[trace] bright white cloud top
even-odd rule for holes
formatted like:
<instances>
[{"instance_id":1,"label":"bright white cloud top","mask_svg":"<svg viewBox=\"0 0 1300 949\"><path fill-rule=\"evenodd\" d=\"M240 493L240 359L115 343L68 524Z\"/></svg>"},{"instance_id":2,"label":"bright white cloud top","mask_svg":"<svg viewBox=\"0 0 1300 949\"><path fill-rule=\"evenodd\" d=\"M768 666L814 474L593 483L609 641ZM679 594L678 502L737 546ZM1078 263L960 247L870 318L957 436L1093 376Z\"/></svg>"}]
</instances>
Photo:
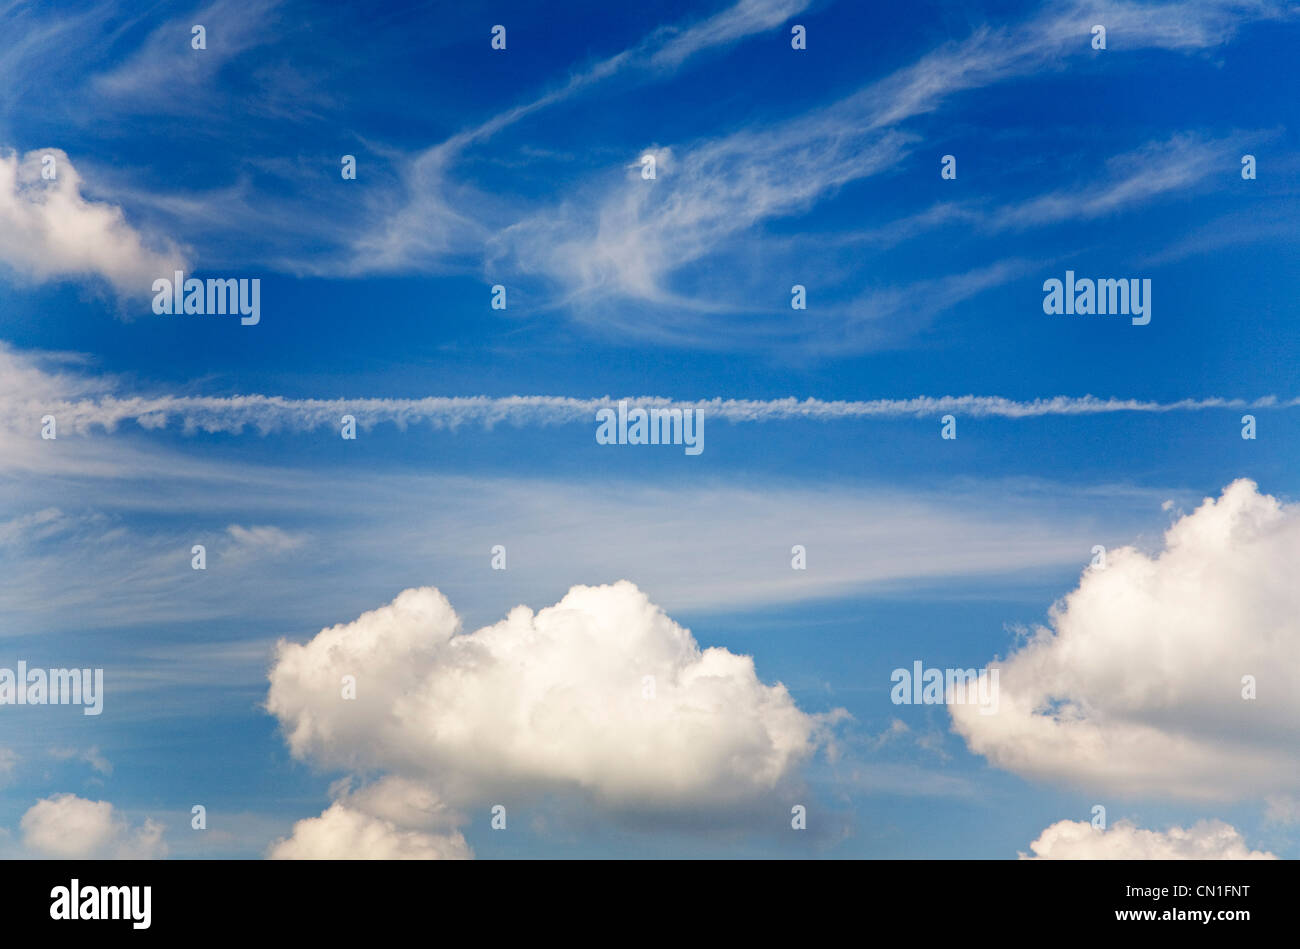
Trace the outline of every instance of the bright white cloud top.
<instances>
[{"instance_id":1,"label":"bright white cloud top","mask_svg":"<svg viewBox=\"0 0 1300 949\"><path fill-rule=\"evenodd\" d=\"M1053 607L1049 622L1000 664L1000 709L997 715L980 715L974 706L950 705L954 726L971 748L997 766L1031 778L1059 780L1107 792L1199 799L1250 799L1300 789L1300 592L1293 569L1300 558L1300 508L1260 493L1252 481L1238 480L1169 527L1164 550L1150 555L1132 547L1109 551L1104 569L1088 568L1076 589ZM1246 675L1254 678L1255 698L1247 698Z\"/></svg>"},{"instance_id":2,"label":"bright white cloud top","mask_svg":"<svg viewBox=\"0 0 1300 949\"><path fill-rule=\"evenodd\" d=\"M69 793L61 793L38 801L21 817L20 826L23 847L32 856L59 859L151 859L165 856L167 849L163 839L163 825L149 818L136 827L109 802L88 800Z\"/></svg>"},{"instance_id":3,"label":"bright white cloud top","mask_svg":"<svg viewBox=\"0 0 1300 949\"><path fill-rule=\"evenodd\" d=\"M798 709L783 684L767 685L758 678L752 659L721 648L700 648L689 631L672 621L635 586L625 581L598 587L575 586L558 604L538 611L516 606L503 621L468 634L458 632L459 620L447 599L434 588L408 589L388 605L321 632L307 644L280 643L270 679L267 708L279 718L294 756L327 767L407 778L407 797L415 786L434 790L438 799L459 806L550 791L578 792L609 812L720 808L745 804L782 786L827 738L826 730L837 715L813 716ZM373 828L355 801L328 810L319 824L299 824L296 842L286 850L317 853L321 836L346 841ZM356 699L342 698L345 676L355 676ZM416 849L393 839L393 852ZM400 817L403 808L389 809L386 818Z\"/></svg>"},{"instance_id":4,"label":"bright white cloud top","mask_svg":"<svg viewBox=\"0 0 1300 949\"><path fill-rule=\"evenodd\" d=\"M500 622L467 635L458 633L459 620L447 599L432 587L405 591L390 604L322 632L306 644L281 643L271 675L267 708L281 720L294 756L350 770L383 769L428 776L456 798L473 800L481 791L506 787L580 787L614 805L727 802L773 788L816 748L821 720L798 710L784 686L760 682L751 659L720 648L702 648L630 582L597 587L575 586L559 603L536 613L520 605ZM341 699L342 678L356 676L356 700Z\"/></svg>"},{"instance_id":5,"label":"bright white cloud top","mask_svg":"<svg viewBox=\"0 0 1300 949\"><path fill-rule=\"evenodd\" d=\"M57 148L31 151L19 158L16 152L0 153L0 263L25 279L38 282L75 277L97 277L106 280L119 294L146 297L155 278L186 267L185 257L174 244L148 238L128 222L121 208L105 202L88 200L82 193L82 178L66 154Z\"/></svg>"},{"instance_id":6,"label":"bright white cloud top","mask_svg":"<svg viewBox=\"0 0 1300 949\"><path fill-rule=\"evenodd\" d=\"M1127 821L1120 821L1103 831L1084 821L1063 820L1048 826L1030 846L1033 856L1020 852L1020 859L1065 859L1084 860L1107 859L1139 859L1162 860L1187 859L1206 860L1277 859L1272 853L1249 849L1236 828L1217 820L1200 821L1186 829L1175 826L1164 832L1142 829Z\"/></svg>"},{"instance_id":7,"label":"bright white cloud top","mask_svg":"<svg viewBox=\"0 0 1300 949\"><path fill-rule=\"evenodd\" d=\"M272 859L470 859L473 854L463 836L452 828L464 818L445 807L426 786L399 778L387 778L336 801L318 817L297 822L290 837L272 844L267 856Z\"/></svg>"}]
</instances>

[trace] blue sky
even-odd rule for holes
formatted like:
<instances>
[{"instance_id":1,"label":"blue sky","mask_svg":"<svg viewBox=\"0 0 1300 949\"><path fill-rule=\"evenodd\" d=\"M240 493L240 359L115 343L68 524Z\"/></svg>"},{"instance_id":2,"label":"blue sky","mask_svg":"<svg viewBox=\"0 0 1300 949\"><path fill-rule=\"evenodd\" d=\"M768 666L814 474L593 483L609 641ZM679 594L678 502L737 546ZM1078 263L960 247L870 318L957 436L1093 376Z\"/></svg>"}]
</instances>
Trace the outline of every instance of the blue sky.
<instances>
[{"instance_id":1,"label":"blue sky","mask_svg":"<svg viewBox=\"0 0 1300 949\"><path fill-rule=\"evenodd\" d=\"M1297 9L1286 3L863 4L769 0L684 5L218 3L0 5L0 335L5 459L0 465L0 665L103 666L106 710L0 706L0 845L8 855L77 854L67 819L38 800L107 802L97 855L263 856L280 841L348 850L350 837L314 820L333 806L401 847L511 856L1015 857L1059 821L1086 822L1103 803L1116 847L1198 840L1222 820L1246 849L1298 856L1296 596L1270 566L1297 541L1297 290ZM749 697L783 682L795 712L713 707L707 737L647 734L686 763L671 793L620 751L615 713L594 750L561 728L526 754L466 711L435 702L398 734L401 702L375 718L339 718L277 652L425 586L445 594L468 632L562 601L571 587L629 581L700 644L754 658L734 683ZM892 669L977 668L1016 655L1003 671L1005 711L981 720L889 701ZM626 398L703 405L706 449L597 445L594 407ZM174 272L261 281L261 319L153 313L151 286ZM1151 280L1151 320L1044 314L1044 280L1077 276ZM801 736L774 776L726 790L701 761L751 761L723 738L761 725L776 749L788 723ZM525 653L518 692L604 674ZM425 791L456 813L453 821L411 817ZM1274 675L1254 705L1238 697L1240 674ZM478 734L479 759L446 744L455 728ZM305 721L333 723L298 747L288 735ZM1104 577L1088 572L1095 544L1115 553ZM1046 741L1044 701L1070 706ZM507 800L509 831L490 829L490 807ZM808 807L808 831L791 832L793 803ZM338 437L345 411L360 422L356 441ZM191 805L207 807L208 830L190 829ZM206 545L207 570L191 570L191 545ZM1171 751L1144 773L1145 744ZM790 569L793 544L807 547L807 570ZM45 414L58 418L58 439L39 438ZM507 548L508 569L490 569L495 544ZM1033 651L1035 627L1057 637Z\"/></svg>"}]
</instances>

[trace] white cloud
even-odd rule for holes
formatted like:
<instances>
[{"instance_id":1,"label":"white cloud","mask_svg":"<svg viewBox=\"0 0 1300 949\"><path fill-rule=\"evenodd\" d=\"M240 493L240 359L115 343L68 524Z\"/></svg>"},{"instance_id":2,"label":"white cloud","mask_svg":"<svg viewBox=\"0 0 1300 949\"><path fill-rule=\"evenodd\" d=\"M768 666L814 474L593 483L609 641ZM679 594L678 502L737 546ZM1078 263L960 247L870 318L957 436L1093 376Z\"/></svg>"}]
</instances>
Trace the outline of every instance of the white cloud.
<instances>
[{"instance_id":1,"label":"white cloud","mask_svg":"<svg viewBox=\"0 0 1300 949\"><path fill-rule=\"evenodd\" d=\"M39 101L39 108L48 115L56 108L59 97L41 96L52 70L59 70L61 75L66 65L81 52L80 44L87 41L102 43L102 37L110 31L113 11L107 4L97 4L73 13L66 8L57 11L58 16L48 16L54 10L43 5L8 2L0 10L5 26L5 41L0 50L0 113L8 118L16 113L16 104Z\"/></svg>"},{"instance_id":2,"label":"white cloud","mask_svg":"<svg viewBox=\"0 0 1300 949\"><path fill-rule=\"evenodd\" d=\"M71 481L70 487L99 509L180 512L207 525L267 517L312 518L311 542L284 556L270 576L256 557L227 557L197 585L189 568L191 545L205 544L209 560L226 557L227 535L191 527L89 522L55 542L28 552L0 577L0 593L14 618L32 632L97 624L130 628L146 621L171 625L255 615L262 621L240 634L250 638L294 620L293 603L310 602L320 623L344 612L354 615L400 586L416 586L432 573L480 623L499 614L498 584L484 581L482 559L465 553L506 542L511 560L512 595L525 602L553 602L579 577L591 583L630 578L668 610L758 609L765 605L935 585L954 578L978 578L1080 564L1093 544L1128 535L1133 521L1158 522L1159 494L1115 487L1084 489L999 481L912 490L876 485L724 484L707 475L683 487L648 483L412 475L213 465L192 473L168 454L141 454L139 466L117 479ZM812 569L790 570L791 545L805 545ZM138 474L163 470L175 481L164 492ZM216 672L215 656L193 655L190 671ZM145 655L136 655L118 688L147 668ZM226 642L240 666L261 657ZM89 579L72 591L57 579L70 573ZM699 561L707 550L708 570L682 569ZM67 608L51 615L51 596ZM154 670L173 679L181 669Z\"/></svg>"},{"instance_id":3,"label":"white cloud","mask_svg":"<svg viewBox=\"0 0 1300 949\"><path fill-rule=\"evenodd\" d=\"M1269 797L1266 801L1266 818L1271 822L1283 824L1295 824L1300 823L1300 795L1277 795Z\"/></svg>"},{"instance_id":4,"label":"white cloud","mask_svg":"<svg viewBox=\"0 0 1300 949\"><path fill-rule=\"evenodd\" d=\"M247 559L265 555L272 556L299 549L306 541L305 535L293 534L274 526L266 525L246 527L236 524L227 527L227 534L233 542L233 546L223 551L223 556L232 559Z\"/></svg>"},{"instance_id":5,"label":"white cloud","mask_svg":"<svg viewBox=\"0 0 1300 949\"><path fill-rule=\"evenodd\" d=\"M1184 132L1162 141L1149 142L1137 150L1117 156L1108 163L1107 177L1103 180L1053 192L1005 207L991 216L987 223L993 229L1014 229L1072 220L1088 220L1108 216L1128 207L1164 195L1181 192L1231 166L1240 152L1240 141L1233 139L1207 139Z\"/></svg>"},{"instance_id":6,"label":"white cloud","mask_svg":"<svg viewBox=\"0 0 1300 949\"><path fill-rule=\"evenodd\" d=\"M154 30L133 56L111 71L95 76L94 87L101 93L118 101L118 106L136 104L155 114L166 109L196 110L206 108L211 96L210 84L222 67L243 52L267 42L278 36L271 16L278 6L278 0L218 0L186 15L165 21ZM197 50L192 47L192 29L196 24L205 27L205 49Z\"/></svg>"},{"instance_id":7,"label":"white cloud","mask_svg":"<svg viewBox=\"0 0 1300 949\"><path fill-rule=\"evenodd\" d=\"M1182 859L1207 860L1278 859L1272 853L1250 850L1235 827L1218 820L1203 820L1186 829L1175 826L1164 832L1142 829L1127 821L1118 821L1104 831L1094 828L1089 822L1062 820L1048 827L1030 845L1033 857L1021 852L1020 859L1058 859L1091 860L1113 859L1172 860Z\"/></svg>"},{"instance_id":8,"label":"white cloud","mask_svg":"<svg viewBox=\"0 0 1300 949\"><path fill-rule=\"evenodd\" d=\"M363 423L440 428L574 424L555 436L560 450L598 450L591 433L597 401L558 397L383 400L305 400L263 396L220 398L139 395L115 381L0 344L0 475L9 475L10 520L0 526L0 539L25 546L0 578L0 597L29 632L94 623L125 628L146 621L171 625L254 613L278 630L290 619L284 583L320 610L320 620L359 611L429 577L411 566L424 563L480 622L496 615L500 604L465 549L478 549L486 530L509 539L511 557L530 565L512 588L522 602L554 602L578 577L590 583L630 578L669 610L759 607L959 577L977 577L1079 563L1093 544L1129 536L1134 518L1145 523L1168 493L1108 484L1086 488L1013 479L908 487L875 483L724 483L705 471L681 485L574 478L432 476L389 467L360 473L333 465L285 466L198 456L156 432L163 423L193 431L295 431L335 427L345 407ZM1226 408L1246 403L1216 400L1163 403L1069 397L1027 402L973 396L860 402L719 400L702 403L709 422L818 421L845 425L848 438L872 438L871 418L1016 417ZM206 545L210 564L229 553L222 570L209 570L196 585L188 551L195 543ZM186 674L227 674L230 665L205 652L186 657ZM130 668L150 682L180 674L138 654ZM142 526L123 511L183 516L184 526ZM790 546L804 543L816 569L791 571ZM257 659L253 643L225 644L240 667ZM58 441L40 439L40 417L50 411L59 419ZM68 499L63 517L50 519L51 484ZM287 550L272 578L256 567L275 550ZM709 550L709 571L682 570ZM73 589L56 580L68 574L91 579ZM236 534L271 545L243 547ZM835 428L811 437L845 438ZM694 405L647 398L643 404ZM51 597L68 609L50 612ZM431 507L429 497L452 499Z\"/></svg>"},{"instance_id":9,"label":"white cloud","mask_svg":"<svg viewBox=\"0 0 1300 949\"><path fill-rule=\"evenodd\" d=\"M403 779L403 784L351 799L294 835L302 840L370 833L394 847L393 830L356 817L356 811L394 824L409 807L412 787L432 795L423 808L479 806L552 792L574 794L611 814L738 811L786 785L819 745L829 743L828 727L843 714L809 715L799 710L784 686L763 684L751 658L720 648L702 648L630 582L598 587L576 586L556 605L537 612L518 606L501 622L464 635L449 601L433 588L412 589L350 623L323 630L307 644L280 643L270 675L267 709L279 719L293 756L324 767ZM355 699L342 699L342 681L355 676Z\"/></svg>"},{"instance_id":10,"label":"white cloud","mask_svg":"<svg viewBox=\"0 0 1300 949\"><path fill-rule=\"evenodd\" d=\"M455 181L453 167L467 145L481 141L522 119L627 70L672 71L697 53L765 32L786 43L780 27L808 6L807 0L743 0L693 25L662 27L636 46L575 73L563 85L423 151L403 166L402 194L373 209L385 220L355 240L346 273L443 266L486 238L488 257L495 269L508 260L524 273L543 275L561 286L569 303L614 298L702 309L733 308L719 301L705 302L700 294L675 294L669 285L680 269L725 247L728 239L762 221L800 213L844 184L882 172L904 157L913 138L896 130L900 123L938 108L953 95L1061 66L1073 56L1089 55L1090 24L1106 22L1115 48L1197 50L1225 43L1240 24L1286 15L1278 3L1203 2L1151 4L1082 2L1049 5L1027 21L999 28L979 27L963 40L946 43L851 95L799 117L767 121L761 130L742 129L716 138L670 148L648 143L627 161L655 151L664 166L653 186L639 179L639 168L627 175L601 173L577 184L578 197L518 219L501 229L482 227L485 205L509 213L514 208ZM1158 170L1148 175L1151 194L1177 186L1179 178ZM619 330L644 330L633 317L623 319ZM1127 195L1104 194L1105 202L1126 200ZM1043 215L1052 209L1044 206L1025 213Z\"/></svg>"},{"instance_id":11,"label":"white cloud","mask_svg":"<svg viewBox=\"0 0 1300 949\"><path fill-rule=\"evenodd\" d=\"M410 398L298 399L259 394L218 397L137 393L126 391L119 380L69 368L75 357L59 354L18 351L0 340L0 462L0 466L25 467L39 455L41 418L49 413L56 417L59 436L87 433L97 428L112 431L127 421L153 431L178 423L187 434L300 431L337 427L341 414L353 414L363 430L386 422L402 428L424 424L451 431L463 426L594 424L596 410L616 405L620 398L645 408L700 408L708 419L736 424L794 420L835 422L879 418L935 418L951 412L967 418L1025 418L1123 413L1160 413L1225 409L1257 410L1300 407L1300 398L1279 401L1278 397L1185 399L1162 403L1135 399L1059 396L1024 401L995 396L955 395L857 401L830 401L813 398L676 400L656 395L621 395L590 399L545 395L494 397L479 396ZM985 285L976 278L974 288L952 280L935 282L930 293L958 300ZM25 527L14 521L0 527L0 538ZM244 528L231 528L235 539L250 540L250 535L234 533ZM882 306L902 305L899 301L880 300Z\"/></svg>"},{"instance_id":12,"label":"white cloud","mask_svg":"<svg viewBox=\"0 0 1300 949\"><path fill-rule=\"evenodd\" d=\"M741 0L710 17L691 26L670 26L654 31L636 46L599 61L571 75L563 84L459 133L412 158L401 167L402 195L389 195L372 209L384 218L378 227L368 229L352 243L349 260L340 268L348 274L407 269L444 261L469 244L480 249L491 232L478 222L492 196L455 184L450 169L468 145L486 140L528 116L565 101L617 75L630 71L647 71L656 76L675 71L687 59L707 49L727 45L769 29L808 6L808 0ZM323 268L306 263L299 268L311 272L337 272L335 263Z\"/></svg>"},{"instance_id":13,"label":"white cloud","mask_svg":"<svg viewBox=\"0 0 1300 949\"><path fill-rule=\"evenodd\" d=\"M82 180L66 154L58 149L37 149L19 158L16 152L0 152L0 263L22 278L39 282L68 278L97 277L107 280L120 295L147 297L154 279L186 267L183 253L173 243L147 238L127 222L121 209L113 204L87 200L82 193ZM51 180L42 179L43 157L53 156L57 177Z\"/></svg>"},{"instance_id":14,"label":"white cloud","mask_svg":"<svg viewBox=\"0 0 1300 949\"><path fill-rule=\"evenodd\" d=\"M469 859L474 856L462 834L453 828L464 819L442 805L428 788L418 783L398 778L387 778L337 800L318 817L297 822L290 837L276 842L267 850L270 859Z\"/></svg>"},{"instance_id":15,"label":"white cloud","mask_svg":"<svg viewBox=\"0 0 1300 949\"><path fill-rule=\"evenodd\" d=\"M1050 622L1000 664L999 712L983 716L974 706L950 705L953 724L972 750L996 765L1028 777L1065 781L1104 791L1213 799L1253 799L1300 790L1300 587L1294 582L1294 564L1300 561L1300 508L1260 493L1253 482L1239 479L1168 528L1164 550L1150 555L1130 547L1108 551L1106 568L1086 570L1077 588L1051 609ZM1258 698L1243 699L1243 676L1254 676Z\"/></svg>"},{"instance_id":16,"label":"white cloud","mask_svg":"<svg viewBox=\"0 0 1300 949\"><path fill-rule=\"evenodd\" d=\"M662 41L662 45L652 53L650 61L655 67L676 66L691 56L703 50L727 44L762 31L771 30L808 7L810 0L739 0L739 2L692 26L661 31L655 35L654 42ZM648 42L642 47L643 52L652 44Z\"/></svg>"},{"instance_id":17,"label":"white cloud","mask_svg":"<svg viewBox=\"0 0 1300 949\"><path fill-rule=\"evenodd\" d=\"M12 544L28 538L39 539L58 532L67 520L60 509L51 507L0 522L0 545Z\"/></svg>"},{"instance_id":18,"label":"white cloud","mask_svg":"<svg viewBox=\"0 0 1300 949\"><path fill-rule=\"evenodd\" d=\"M0 595L30 631L72 622L127 626L144 621L173 624L253 612L288 622L284 589L256 569L262 555L289 550L276 574L329 617L391 596L395 576L407 587L425 580L410 564L427 563L465 607L485 618L499 610L464 550L483 541L485 527L508 532L511 554L532 565L514 588L520 600L552 602L578 577L592 583L631 578L670 610L760 607L944 577L979 576L1079 562L1095 542L1109 543L1121 524L1147 516L1167 495L1109 485L1086 489L1016 480L909 489L877 484L725 484L703 472L688 491L655 483L414 475L400 470L343 472L333 465L285 467L201 458L155 433L165 422L188 431L301 431L335 426L346 408L365 426L383 423L454 430L458 427L582 425L558 436L597 451L591 432L598 400L547 397L385 400L306 400L264 396L221 398L138 395L112 378L90 374L70 358L20 352L0 344L0 475L10 475L10 519L0 525L0 540L26 546L0 578ZM973 396L859 402L638 399L643 405L702 405L709 422L816 421L851 425L875 418L1001 417L1208 410L1246 405L1230 399L1163 403L1066 397L1028 402ZM145 510L199 519L182 529L140 527L120 512ZM189 550L196 542L207 546L209 561L230 554L225 566L193 585ZM804 543L817 569L789 570L790 545ZM73 498L60 518L50 508L52 478ZM40 418L49 411L58 418L58 441L40 439ZM709 549L714 564L706 574L680 568ZM73 589L52 579L69 573L94 579ZM186 661L190 670L217 670L207 654ZM255 660L251 649L229 645L240 664ZM340 551L352 552L342 584ZM429 497L454 498L451 504L430 507ZM49 611L52 596L73 611ZM145 656L136 656L132 669L148 669ZM145 430L119 430L129 420Z\"/></svg>"},{"instance_id":19,"label":"white cloud","mask_svg":"<svg viewBox=\"0 0 1300 949\"><path fill-rule=\"evenodd\" d=\"M550 207L506 229L493 242L491 254L510 261L525 273L539 273L559 281L574 304L612 296L661 303L698 310L701 303L673 293L666 278L682 267L716 251L727 239L765 219L787 216L806 209L832 189L894 166L906 153L912 137L896 132L878 132L842 110L834 108L755 131L743 131L683 149L647 148L658 156L655 181L641 181L639 166L627 168L616 178L586 186L580 196L557 207Z\"/></svg>"},{"instance_id":20,"label":"white cloud","mask_svg":"<svg viewBox=\"0 0 1300 949\"><path fill-rule=\"evenodd\" d=\"M1026 229L1069 221L1085 221L1109 216L1160 197L1179 193L1219 174L1224 166L1233 164L1240 151L1240 138L1208 139L1198 134L1183 133L1152 142L1109 159L1104 175L1074 182L1071 186L1010 202L997 208L987 208L976 202L945 202L885 224L828 239L816 234L806 242L813 247L833 242L845 246L861 245L892 246L943 226L966 225L993 231ZM1215 233L1220 245L1238 238ZM1252 137L1263 138L1271 136L1255 132Z\"/></svg>"},{"instance_id":21,"label":"white cloud","mask_svg":"<svg viewBox=\"0 0 1300 949\"><path fill-rule=\"evenodd\" d=\"M379 860L406 859L469 859L473 855L461 834L441 835L402 829L390 822L355 810L336 802L318 817L306 819L296 823L291 837L275 844L267 855L272 859L356 859Z\"/></svg>"},{"instance_id":22,"label":"white cloud","mask_svg":"<svg viewBox=\"0 0 1300 949\"><path fill-rule=\"evenodd\" d=\"M162 825L150 819L135 827L108 802L86 800L68 792L40 800L23 815L20 822L23 847L34 856L59 859L159 859L167 854Z\"/></svg>"},{"instance_id":23,"label":"white cloud","mask_svg":"<svg viewBox=\"0 0 1300 949\"><path fill-rule=\"evenodd\" d=\"M112 763L100 753L98 747L92 747L80 751L75 748L50 748L50 755L59 760L69 760L74 759L90 765L92 769L101 774L107 776L112 774L113 768Z\"/></svg>"},{"instance_id":24,"label":"white cloud","mask_svg":"<svg viewBox=\"0 0 1300 949\"><path fill-rule=\"evenodd\" d=\"M616 299L673 305L676 310L728 308L719 300L700 302L706 294L675 294L671 283L687 265L718 253L730 238L763 221L801 213L846 184L890 170L907 155L916 136L899 130L900 123L935 110L954 95L1039 72L1058 69L1074 56L1087 55L1090 24L1106 23L1113 48L1190 50L1223 44L1240 22L1284 15L1279 5L1212 2L1151 5L1079 2L1065 6L1050 4L1028 21L1001 28L980 27L962 41L944 44L913 63L835 102L800 116L684 146L657 149L668 161L653 183L640 180L637 171L607 176L582 184L577 198L543 209L503 231L491 244L490 257L512 261L522 272L541 274L561 285L570 304ZM1147 156L1157 165L1142 183L1102 193L1096 213L1110 212L1128 202L1182 186L1205 172L1192 157L1180 163L1162 155ZM1054 194L1003 223L1010 227L1081 212L1077 200ZM636 312L615 317L599 307L585 317L621 331L664 334L662 317L647 324ZM684 313L678 335L693 340L707 335Z\"/></svg>"}]
</instances>

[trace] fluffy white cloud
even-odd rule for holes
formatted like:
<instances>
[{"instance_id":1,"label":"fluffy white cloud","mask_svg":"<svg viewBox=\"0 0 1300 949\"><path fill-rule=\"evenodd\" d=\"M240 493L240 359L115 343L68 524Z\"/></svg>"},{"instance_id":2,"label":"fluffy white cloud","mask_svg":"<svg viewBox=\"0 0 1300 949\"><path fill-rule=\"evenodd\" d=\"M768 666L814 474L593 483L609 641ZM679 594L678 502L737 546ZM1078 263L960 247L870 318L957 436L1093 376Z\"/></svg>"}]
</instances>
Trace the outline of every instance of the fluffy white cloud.
<instances>
[{"instance_id":1,"label":"fluffy white cloud","mask_svg":"<svg viewBox=\"0 0 1300 949\"><path fill-rule=\"evenodd\" d=\"M82 194L82 179L64 151L50 148L32 151L19 158L16 152L0 152L0 263L24 278L40 282L67 277L99 276L110 282L120 295L148 297L153 280L186 267L184 256L171 242L149 241L127 222L121 209L115 205L87 200ZM56 177L50 181L42 177L43 158L53 157Z\"/></svg>"},{"instance_id":2,"label":"fluffy white cloud","mask_svg":"<svg viewBox=\"0 0 1300 949\"><path fill-rule=\"evenodd\" d=\"M24 848L35 856L62 859L145 859L160 858L166 855L166 846L162 839L163 825L148 819L135 828L108 802L87 800L67 792L37 801L21 818L20 827Z\"/></svg>"},{"instance_id":3,"label":"fluffy white cloud","mask_svg":"<svg viewBox=\"0 0 1300 949\"><path fill-rule=\"evenodd\" d=\"M1199 821L1189 828L1173 827L1164 832L1142 829L1127 821L1117 822L1104 831L1093 828L1089 822L1062 820L1046 828L1030 846L1033 856L1020 852L1020 859L1146 859L1159 860L1182 859L1278 859L1272 853L1250 850L1234 827L1218 820Z\"/></svg>"},{"instance_id":4,"label":"fluffy white cloud","mask_svg":"<svg viewBox=\"0 0 1300 949\"><path fill-rule=\"evenodd\" d=\"M1000 664L999 712L983 716L975 706L950 705L954 726L972 750L999 766L1029 777L1067 780L1101 790L1212 799L1257 798L1300 790L1300 588L1293 573L1300 558L1300 508L1260 493L1253 482L1239 479L1168 528L1163 551L1149 555L1131 547L1109 551L1104 569L1088 568L1076 589L1051 609L1050 622ZM1257 698L1243 698L1244 676L1255 677Z\"/></svg>"},{"instance_id":5,"label":"fluffy white cloud","mask_svg":"<svg viewBox=\"0 0 1300 949\"><path fill-rule=\"evenodd\" d=\"M354 810L336 801L321 816L296 822L292 836L274 845L269 854L270 859L469 859L472 853L461 834L439 835L399 828L394 823Z\"/></svg>"},{"instance_id":6,"label":"fluffy white cloud","mask_svg":"<svg viewBox=\"0 0 1300 949\"><path fill-rule=\"evenodd\" d=\"M355 794L294 835L297 839L372 834L394 847L393 830L357 816L357 812L408 827L414 787L456 807L550 791L575 792L611 812L718 808L751 802L779 787L814 750L835 714L823 717L802 713L783 686L760 682L751 659L720 648L703 649L632 584L622 580L606 587L575 586L559 603L536 613L520 605L501 622L464 635L449 601L433 588L412 589L352 622L323 630L307 644L280 643L271 673L267 708L280 719L294 757L358 773L385 773L407 782ZM342 698L343 677L355 676L356 699ZM400 847L431 846L430 841L404 841Z\"/></svg>"},{"instance_id":7,"label":"fluffy white cloud","mask_svg":"<svg viewBox=\"0 0 1300 949\"><path fill-rule=\"evenodd\" d=\"M290 837L277 842L268 849L270 859L471 859L473 854L464 838L454 827L465 819L441 802L428 787L418 782L390 776L352 793L347 793L350 782L345 782L333 804L318 817L297 822Z\"/></svg>"}]
</instances>

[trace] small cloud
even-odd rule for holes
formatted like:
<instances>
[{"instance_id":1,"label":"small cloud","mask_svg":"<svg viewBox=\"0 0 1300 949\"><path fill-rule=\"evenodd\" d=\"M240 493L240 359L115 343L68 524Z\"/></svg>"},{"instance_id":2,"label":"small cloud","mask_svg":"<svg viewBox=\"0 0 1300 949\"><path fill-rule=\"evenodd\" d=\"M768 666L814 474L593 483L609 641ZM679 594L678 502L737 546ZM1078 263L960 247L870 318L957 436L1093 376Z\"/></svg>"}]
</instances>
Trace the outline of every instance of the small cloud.
<instances>
[{"instance_id":1,"label":"small cloud","mask_svg":"<svg viewBox=\"0 0 1300 949\"><path fill-rule=\"evenodd\" d=\"M1284 795L1270 796L1266 801L1266 818L1273 823L1282 824L1300 824L1300 796Z\"/></svg>"},{"instance_id":2,"label":"small cloud","mask_svg":"<svg viewBox=\"0 0 1300 949\"><path fill-rule=\"evenodd\" d=\"M28 538L39 540L59 531L67 519L58 508L51 507L5 521L0 521L0 545L12 544Z\"/></svg>"},{"instance_id":3,"label":"small cloud","mask_svg":"<svg viewBox=\"0 0 1300 949\"><path fill-rule=\"evenodd\" d=\"M1020 859L1142 859L1157 860L1198 859L1278 859L1273 853L1250 850L1234 827L1218 820L1199 821L1190 828L1172 827L1166 831L1153 831L1140 828L1128 821L1119 821L1106 830L1095 829L1089 822L1062 820L1046 828L1030 846L1034 856L1020 852Z\"/></svg>"},{"instance_id":4,"label":"small cloud","mask_svg":"<svg viewBox=\"0 0 1300 949\"><path fill-rule=\"evenodd\" d=\"M167 848L162 840L163 826L149 818L135 827L108 802L87 800L70 793L62 793L40 800L27 811L20 820L23 847L31 856L59 859L152 859L165 857Z\"/></svg>"},{"instance_id":5,"label":"small cloud","mask_svg":"<svg viewBox=\"0 0 1300 949\"><path fill-rule=\"evenodd\" d=\"M281 554L301 547L306 539L306 535L295 535L273 526L259 526L245 527L238 525L230 525L227 529L227 534L234 543L234 547L225 552L227 557L234 556L238 557Z\"/></svg>"},{"instance_id":6,"label":"small cloud","mask_svg":"<svg viewBox=\"0 0 1300 949\"><path fill-rule=\"evenodd\" d=\"M389 778L349 795L347 779L336 783L331 789L337 800L318 817L297 822L290 837L273 843L267 854L270 859L472 859L473 853L462 835L452 826L463 821L463 817L450 811L426 788L415 782Z\"/></svg>"},{"instance_id":7,"label":"small cloud","mask_svg":"<svg viewBox=\"0 0 1300 949\"><path fill-rule=\"evenodd\" d=\"M74 748L56 748L50 749L50 755L59 760L70 760L75 759L90 765L93 770L105 776L111 776L113 769L112 765L99 751L97 747L92 747L83 751L79 751Z\"/></svg>"}]
</instances>

